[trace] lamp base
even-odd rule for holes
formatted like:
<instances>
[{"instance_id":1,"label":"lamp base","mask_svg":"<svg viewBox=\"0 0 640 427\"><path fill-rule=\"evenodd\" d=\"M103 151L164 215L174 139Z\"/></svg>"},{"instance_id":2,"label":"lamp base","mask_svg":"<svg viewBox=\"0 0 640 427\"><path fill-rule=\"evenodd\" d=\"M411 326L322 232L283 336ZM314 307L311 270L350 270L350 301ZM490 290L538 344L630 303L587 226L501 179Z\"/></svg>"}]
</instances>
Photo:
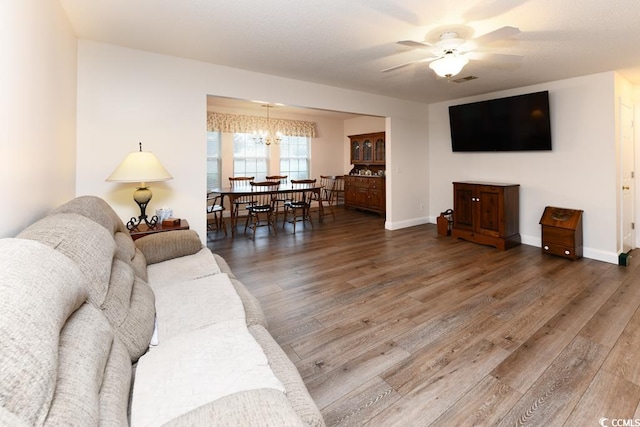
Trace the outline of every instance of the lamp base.
<instances>
[{"instance_id":1,"label":"lamp base","mask_svg":"<svg viewBox=\"0 0 640 427\"><path fill-rule=\"evenodd\" d=\"M155 215L148 219L146 212L146 208L152 197L152 192L148 187L143 186L136 189L133 198L140 208L140 216L131 218L126 225L128 230L133 231L140 231L138 227L144 223L147 227L147 229L152 229L156 227L158 222L158 217Z\"/></svg>"},{"instance_id":2,"label":"lamp base","mask_svg":"<svg viewBox=\"0 0 640 427\"><path fill-rule=\"evenodd\" d=\"M156 228L159 219L156 215L152 216L150 220L146 215L142 216L142 215L137 218L133 217L127 222L126 226L129 231L144 231L139 229L139 226L143 224L146 225L147 229L152 229Z\"/></svg>"}]
</instances>

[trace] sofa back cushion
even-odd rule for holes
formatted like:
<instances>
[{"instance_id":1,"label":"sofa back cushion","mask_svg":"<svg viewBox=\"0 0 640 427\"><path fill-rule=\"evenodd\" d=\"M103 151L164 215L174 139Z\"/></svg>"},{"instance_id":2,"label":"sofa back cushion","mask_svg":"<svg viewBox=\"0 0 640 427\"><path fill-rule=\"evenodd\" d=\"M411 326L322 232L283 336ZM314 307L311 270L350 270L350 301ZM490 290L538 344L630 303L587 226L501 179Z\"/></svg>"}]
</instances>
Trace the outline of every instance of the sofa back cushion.
<instances>
[{"instance_id":1,"label":"sofa back cushion","mask_svg":"<svg viewBox=\"0 0 640 427\"><path fill-rule=\"evenodd\" d=\"M84 196L75 199L61 206L44 218L22 231L17 237L38 241L47 245L71 259L79 268L84 277L88 293L88 301L101 310L128 351L131 361L136 361L147 349L153 333L155 312L153 293L147 283L146 260L141 251L136 248L128 232L111 207L101 199L91 196Z\"/></svg>"},{"instance_id":2,"label":"sofa back cushion","mask_svg":"<svg viewBox=\"0 0 640 427\"><path fill-rule=\"evenodd\" d=\"M92 196L80 196L71 200L52 211L51 214L62 213L74 213L85 217L101 225L112 235L118 232L128 232L123 223L116 213L106 201L98 197Z\"/></svg>"},{"instance_id":3,"label":"sofa back cushion","mask_svg":"<svg viewBox=\"0 0 640 427\"><path fill-rule=\"evenodd\" d=\"M0 339L0 407L28 425L67 425L81 421L87 425L103 422L117 425L126 424L128 395L131 372L131 366L127 351L114 334L106 319L96 307L86 302L88 295L85 276L76 263L62 253L36 241L20 239L0 239ZM112 409L101 414L101 407L110 405Z\"/></svg>"},{"instance_id":4,"label":"sofa back cushion","mask_svg":"<svg viewBox=\"0 0 640 427\"><path fill-rule=\"evenodd\" d=\"M43 243L55 249L69 258L77 265L85 277L89 301L99 307L105 300L108 289L112 261L115 250L115 242L108 230L89 219L74 213L61 213L59 214L51 214L28 227L18 234L18 238L33 240Z\"/></svg>"}]
</instances>

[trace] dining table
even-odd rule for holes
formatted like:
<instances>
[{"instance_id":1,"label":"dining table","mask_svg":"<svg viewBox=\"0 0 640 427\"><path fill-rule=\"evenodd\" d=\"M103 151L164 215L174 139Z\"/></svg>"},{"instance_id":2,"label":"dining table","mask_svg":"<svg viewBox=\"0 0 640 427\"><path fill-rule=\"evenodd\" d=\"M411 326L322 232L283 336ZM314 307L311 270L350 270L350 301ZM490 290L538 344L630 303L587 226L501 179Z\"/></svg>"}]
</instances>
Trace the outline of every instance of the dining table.
<instances>
[{"instance_id":1,"label":"dining table","mask_svg":"<svg viewBox=\"0 0 640 427\"><path fill-rule=\"evenodd\" d=\"M313 200L318 202L318 208L320 212L320 217L323 216L324 210L322 201L321 192L323 185L319 184L293 184L289 182L284 184L279 184L276 190L270 189L269 191L259 187L252 187L250 184L215 188L209 190L208 193L221 194L221 203L224 203L225 196L229 200L231 224L231 232L233 237L235 235L237 220L236 204L234 203L237 199L249 197L253 194L267 191L274 196L283 195L296 192L309 192L314 194Z\"/></svg>"}]
</instances>

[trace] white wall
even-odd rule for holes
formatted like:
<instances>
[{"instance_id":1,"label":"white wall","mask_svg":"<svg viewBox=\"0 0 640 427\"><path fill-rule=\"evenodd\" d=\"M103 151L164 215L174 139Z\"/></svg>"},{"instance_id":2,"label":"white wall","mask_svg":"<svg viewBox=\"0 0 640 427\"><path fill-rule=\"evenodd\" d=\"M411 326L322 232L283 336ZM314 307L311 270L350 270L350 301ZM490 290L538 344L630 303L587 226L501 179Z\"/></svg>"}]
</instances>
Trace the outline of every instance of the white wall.
<instances>
[{"instance_id":1,"label":"white wall","mask_svg":"<svg viewBox=\"0 0 640 427\"><path fill-rule=\"evenodd\" d=\"M0 237L12 237L25 227L45 215L48 211L72 198L75 190L76 66L76 39L65 15L57 1L22 0L0 2L0 84L0 130L0 194L2 198L2 208L0 212Z\"/></svg>"},{"instance_id":2,"label":"white wall","mask_svg":"<svg viewBox=\"0 0 640 427\"><path fill-rule=\"evenodd\" d=\"M523 243L539 246L541 242L539 220L545 206L549 205L583 210L584 253L586 257L617 263L616 147L614 73L609 72L446 102L431 105L429 109L429 139L430 215L433 222L440 211L453 207L452 181L463 180L503 182L520 184L520 231ZM533 92L547 89L550 94L551 121L553 150L545 152L455 153L451 151L447 106L457 104Z\"/></svg>"},{"instance_id":3,"label":"white wall","mask_svg":"<svg viewBox=\"0 0 640 427\"><path fill-rule=\"evenodd\" d=\"M427 213L430 211L429 200L430 187L429 162L430 156L428 142L428 122L401 118L392 117L387 119L387 138L391 143L387 144L386 157L387 215L385 228L395 229L413 226L430 222ZM401 149L394 142L398 140L402 141L409 140L414 141L410 149Z\"/></svg>"},{"instance_id":4,"label":"white wall","mask_svg":"<svg viewBox=\"0 0 640 427\"><path fill-rule=\"evenodd\" d=\"M148 209L151 213L164 204L174 209L174 215L186 218L203 239L206 234L205 208L206 180L206 95L246 99L265 99L277 103L379 116L389 116L417 122L426 119L428 107L424 104L261 74L151 53L81 39L78 43L78 148L77 195L92 194L105 198L124 220L138 214L137 207L132 200L133 186L103 181L129 152L137 149L137 141L142 141L146 150L154 152L173 176L173 180L151 185L154 196ZM396 137L390 142L399 153L424 143L424 136L402 131L403 122L398 121ZM425 171L406 170L406 179L417 178ZM393 208L401 212L412 207L394 203Z\"/></svg>"}]
</instances>

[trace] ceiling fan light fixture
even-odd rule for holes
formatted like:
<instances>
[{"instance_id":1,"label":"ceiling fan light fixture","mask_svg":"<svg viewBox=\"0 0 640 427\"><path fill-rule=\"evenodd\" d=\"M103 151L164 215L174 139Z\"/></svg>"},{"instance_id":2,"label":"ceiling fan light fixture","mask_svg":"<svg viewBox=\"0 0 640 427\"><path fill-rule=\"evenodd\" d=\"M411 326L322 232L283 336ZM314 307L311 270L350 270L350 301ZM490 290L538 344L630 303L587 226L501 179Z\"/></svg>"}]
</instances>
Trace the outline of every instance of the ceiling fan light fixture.
<instances>
[{"instance_id":1,"label":"ceiling fan light fixture","mask_svg":"<svg viewBox=\"0 0 640 427\"><path fill-rule=\"evenodd\" d=\"M429 66L438 76L447 78L448 79L460 73L465 65L470 61L465 55L458 55L454 53L446 53L443 57L431 62Z\"/></svg>"}]
</instances>

